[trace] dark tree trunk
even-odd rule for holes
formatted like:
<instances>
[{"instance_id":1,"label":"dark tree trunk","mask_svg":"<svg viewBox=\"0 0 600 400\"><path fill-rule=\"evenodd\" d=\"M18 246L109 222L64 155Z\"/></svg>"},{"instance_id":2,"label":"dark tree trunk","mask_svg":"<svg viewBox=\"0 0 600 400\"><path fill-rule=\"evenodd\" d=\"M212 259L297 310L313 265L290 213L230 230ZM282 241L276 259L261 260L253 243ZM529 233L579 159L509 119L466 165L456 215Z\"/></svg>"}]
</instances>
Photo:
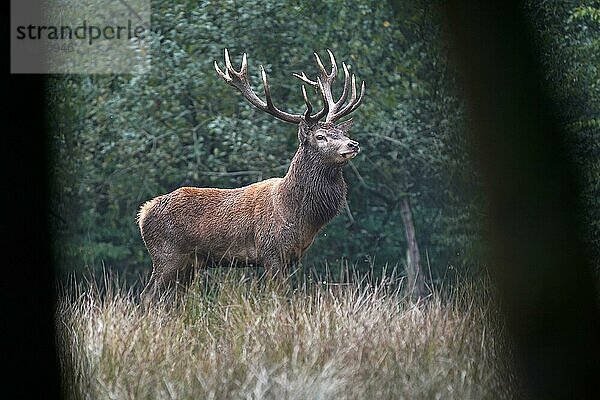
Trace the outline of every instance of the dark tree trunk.
<instances>
[{"instance_id":1,"label":"dark tree trunk","mask_svg":"<svg viewBox=\"0 0 600 400\"><path fill-rule=\"evenodd\" d=\"M421 266L420 255L413 219L409 198L407 197L403 197L400 203L402 220L405 228L405 233L407 244L406 268L409 285L409 291L414 298L419 298L425 296L425 281Z\"/></svg>"}]
</instances>

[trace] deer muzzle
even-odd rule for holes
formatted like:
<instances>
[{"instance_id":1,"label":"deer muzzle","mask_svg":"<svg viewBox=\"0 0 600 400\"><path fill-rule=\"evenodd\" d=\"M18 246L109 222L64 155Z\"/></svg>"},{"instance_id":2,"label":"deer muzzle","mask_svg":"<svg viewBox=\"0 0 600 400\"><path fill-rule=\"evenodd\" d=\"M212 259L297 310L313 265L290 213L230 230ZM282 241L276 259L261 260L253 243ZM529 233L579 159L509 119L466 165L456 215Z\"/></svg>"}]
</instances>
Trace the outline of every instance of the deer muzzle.
<instances>
[{"instance_id":1,"label":"deer muzzle","mask_svg":"<svg viewBox=\"0 0 600 400\"><path fill-rule=\"evenodd\" d=\"M345 147L340 153L344 159L349 159L353 158L360 152L360 148L359 143L353 140L349 140L345 145L344 147Z\"/></svg>"}]
</instances>

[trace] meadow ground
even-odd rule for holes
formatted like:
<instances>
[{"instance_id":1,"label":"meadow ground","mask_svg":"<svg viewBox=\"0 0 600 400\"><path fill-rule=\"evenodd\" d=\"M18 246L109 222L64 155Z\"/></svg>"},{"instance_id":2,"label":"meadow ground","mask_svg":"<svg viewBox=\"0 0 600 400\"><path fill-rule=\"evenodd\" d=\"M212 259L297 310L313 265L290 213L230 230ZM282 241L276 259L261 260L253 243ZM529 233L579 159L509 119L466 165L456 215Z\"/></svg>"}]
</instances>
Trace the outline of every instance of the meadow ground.
<instances>
[{"instance_id":1,"label":"meadow ground","mask_svg":"<svg viewBox=\"0 0 600 400\"><path fill-rule=\"evenodd\" d=\"M394 278L345 284L306 281L290 289L290 284L270 283L235 271L215 273L198 280L173 309L164 300L144 310L129 289L107 279L102 287L89 282L62 291L56 313L57 335L64 397L70 399L497 399L518 397L516 379L499 317L484 284L462 284L453 289L436 292L424 301L415 302L405 296Z\"/></svg>"}]
</instances>

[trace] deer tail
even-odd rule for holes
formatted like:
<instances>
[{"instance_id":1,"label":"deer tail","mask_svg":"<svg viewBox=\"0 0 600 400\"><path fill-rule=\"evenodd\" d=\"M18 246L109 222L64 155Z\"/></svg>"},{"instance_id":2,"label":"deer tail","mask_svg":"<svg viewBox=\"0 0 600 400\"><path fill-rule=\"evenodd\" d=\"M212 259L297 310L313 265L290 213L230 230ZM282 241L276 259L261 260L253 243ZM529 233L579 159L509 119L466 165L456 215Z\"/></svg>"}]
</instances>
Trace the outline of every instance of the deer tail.
<instances>
[{"instance_id":1,"label":"deer tail","mask_svg":"<svg viewBox=\"0 0 600 400\"><path fill-rule=\"evenodd\" d=\"M141 206L137 215L137 222L139 227L142 232L144 224L146 218L151 211L155 205L156 201L156 198L146 202Z\"/></svg>"}]
</instances>

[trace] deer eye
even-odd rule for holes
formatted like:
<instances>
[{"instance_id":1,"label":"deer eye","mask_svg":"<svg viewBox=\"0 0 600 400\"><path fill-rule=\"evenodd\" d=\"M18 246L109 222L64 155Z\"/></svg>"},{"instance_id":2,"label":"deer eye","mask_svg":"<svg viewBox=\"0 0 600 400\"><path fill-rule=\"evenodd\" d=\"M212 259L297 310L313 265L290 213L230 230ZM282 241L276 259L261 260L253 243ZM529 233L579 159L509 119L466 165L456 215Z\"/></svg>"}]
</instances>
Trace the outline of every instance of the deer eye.
<instances>
[{"instance_id":1,"label":"deer eye","mask_svg":"<svg viewBox=\"0 0 600 400\"><path fill-rule=\"evenodd\" d=\"M319 134L314 137L318 140L325 140L325 136L320 134Z\"/></svg>"}]
</instances>

